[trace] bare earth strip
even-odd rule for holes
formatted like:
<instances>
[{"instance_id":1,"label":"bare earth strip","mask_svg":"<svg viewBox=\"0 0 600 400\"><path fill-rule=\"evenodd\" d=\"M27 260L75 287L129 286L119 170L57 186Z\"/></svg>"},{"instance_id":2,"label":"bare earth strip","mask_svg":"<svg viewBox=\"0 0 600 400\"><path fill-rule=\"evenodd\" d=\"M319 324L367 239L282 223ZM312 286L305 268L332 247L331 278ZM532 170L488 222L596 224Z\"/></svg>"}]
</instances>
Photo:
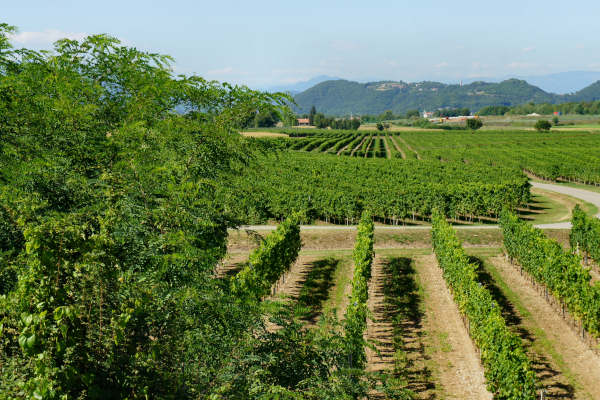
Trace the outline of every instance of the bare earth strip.
<instances>
[{"instance_id":1,"label":"bare earth strip","mask_svg":"<svg viewBox=\"0 0 600 400\"><path fill-rule=\"evenodd\" d=\"M373 263L369 284L367 305L371 314L367 319L367 328L365 334L365 339L374 345L375 349L366 347L367 371L372 372L384 372L391 375L394 371L395 361L394 327L390 307L385 298L384 288L386 284L387 277L384 271L384 262L382 258L376 256ZM385 399L385 394L375 390L369 394L369 399Z\"/></svg>"},{"instance_id":2,"label":"bare earth strip","mask_svg":"<svg viewBox=\"0 0 600 400\"><path fill-rule=\"evenodd\" d=\"M237 253L233 255L229 254L222 260L218 263L215 269L214 273L215 277L219 278L223 278L234 275L242 268L244 264L248 259L248 253L242 254Z\"/></svg>"},{"instance_id":3,"label":"bare earth strip","mask_svg":"<svg viewBox=\"0 0 600 400\"><path fill-rule=\"evenodd\" d=\"M415 259L415 268L417 272L419 281L424 291L425 303L425 309L424 329L434 339L441 340L441 346L436 346L432 351L431 357L439 367L438 378L447 399L492 399L492 395L486 388L484 373L479 357L463 323L459 312L446 285L434 255L428 256L420 256Z\"/></svg>"},{"instance_id":4,"label":"bare earth strip","mask_svg":"<svg viewBox=\"0 0 600 400\"><path fill-rule=\"evenodd\" d=\"M588 270L592 278L590 282L593 286L596 282L600 282L600 266L592 260L588 260L588 264L583 263L583 268Z\"/></svg>"},{"instance_id":5,"label":"bare earth strip","mask_svg":"<svg viewBox=\"0 0 600 400\"><path fill-rule=\"evenodd\" d=\"M308 275L314 257L300 256L295 263L272 287L272 295L267 298L267 300L275 301L279 300L288 301L296 301L302 289L303 283ZM265 322L267 330L271 332L277 331L281 327L276 324L267 320Z\"/></svg>"},{"instance_id":6,"label":"bare earth strip","mask_svg":"<svg viewBox=\"0 0 600 400\"><path fill-rule=\"evenodd\" d=\"M303 284L306 280L314 261L316 261L317 257L308 255L300 255L294 265L289 269L275 285L275 296L280 297L288 298L292 300L297 300L303 287Z\"/></svg>"},{"instance_id":7,"label":"bare earth strip","mask_svg":"<svg viewBox=\"0 0 600 400\"><path fill-rule=\"evenodd\" d=\"M545 300L518 271L501 257L494 257L489 260L496 268L505 284L515 292L530 315L528 317L547 337L553 350L556 354L553 358L558 358L557 363L561 363L564 369L568 369L572 378L576 383L574 395L576 399L597 399L600 394L600 359L578 336L569 325Z\"/></svg>"},{"instance_id":8,"label":"bare earth strip","mask_svg":"<svg viewBox=\"0 0 600 400\"><path fill-rule=\"evenodd\" d=\"M376 257L373 262L372 273L369 285L368 307L372 315L368 320L366 335L367 340L375 341L375 347L377 351L367 347L367 370L372 371L392 371L394 367L394 346L393 339L394 335L392 322L387 318L388 314L388 305L385 300L384 287L387 278L383 270L384 267L382 258Z\"/></svg>"},{"instance_id":9,"label":"bare earth strip","mask_svg":"<svg viewBox=\"0 0 600 400\"><path fill-rule=\"evenodd\" d=\"M392 158L391 151L388 145L388 137L386 136L380 136L380 139L383 140L384 145L386 153L386 158L390 159Z\"/></svg>"},{"instance_id":10,"label":"bare earth strip","mask_svg":"<svg viewBox=\"0 0 600 400\"><path fill-rule=\"evenodd\" d=\"M367 141L368 137L369 136L365 136L361 141L352 151L350 155L350 156L354 156L354 153L359 150L366 139Z\"/></svg>"},{"instance_id":11,"label":"bare earth strip","mask_svg":"<svg viewBox=\"0 0 600 400\"><path fill-rule=\"evenodd\" d=\"M256 137L260 138L261 137L289 137L289 135L288 134L273 132L241 132L241 135L247 137Z\"/></svg>"},{"instance_id":12,"label":"bare earth strip","mask_svg":"<svg viewBox=\"0 0 600 400\"><path fill-rule=\"evenodd\" d=\"M420 160L421 158L419 154L401 137L399 136L397 136L398 140L405 144L408 150L414 152L417 158L418 159Z\"/></svg>"},{"instance_id":13,"label":"bare earth strip","mask_svg":"<svg viewBox=\"0 0 600 400\"><path fill-rule=\"evenodd\" d=\"M346 150L350 145L350 143L346 145L337 152L337 154L338 156Z\"/></svg>"},{"instance_id":14,"label":"bare earth strip","mask_svg":"<svg viewBox=\"0 0 600 400\"><path fill-rule=\"evenodd\" d=\"M434 399L436 386L431 373L431 360L426 332L423 327L424 307L422 307L423 297L416 280L413 260L403 257L376 257L372 269L372 275L369 285L369 295L368 306L371 314L368 320L366 335L367 340L375 344L375 350L367 347L367 370L373 372L385 372L397 379L397 389L404 388L415 394L415 399ZM383 393L374 393L372 398L384 398Z\"/></svg>"},{"instance_id":15,"label":"bare earth strip","mask_svg":"<svg viewBox=\"0 0 600 400\"><path fill-rule=\"evenodd\" d=\"M367 158L368 156L369 151L374 142L376 137L375 136L371 136L365 152L364 158Z\"/></svg>"},{"instance_id":16,"label":"bare earth strip","mask_svg":"<svg viewBox=\"0 0 600 400\"><path fill-rule=\"evenodd\" d=\"M393 136L390 136L390 139L392 142L397 151L401 154L402 158L405 159L407 158L406 155L399 145L398 145Z\"/></svg>"}]
</instances>

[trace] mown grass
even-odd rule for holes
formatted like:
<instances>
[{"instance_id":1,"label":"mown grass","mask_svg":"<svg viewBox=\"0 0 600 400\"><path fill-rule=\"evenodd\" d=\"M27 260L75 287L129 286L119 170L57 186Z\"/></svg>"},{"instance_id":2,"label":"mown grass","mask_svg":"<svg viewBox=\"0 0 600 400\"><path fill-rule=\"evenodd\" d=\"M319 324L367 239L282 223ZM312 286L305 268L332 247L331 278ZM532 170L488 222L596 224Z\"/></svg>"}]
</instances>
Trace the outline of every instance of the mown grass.
<instances>
[{"instance_id":1,"label":"mown grass","mask_svg":"<svg viewBox=\"0 0 600 400\"><path fill-rule=\"evenodd\" d=\"M572 208L577 204L589 215L594 215L598 212L598 208L594 205L590 203L574 197L555 192L536 188L532 188L532 200L527 209L522 209L519 213L520 217L534 224L544 224L565 221L569 220Z\"/></svg>"}]
</instances>

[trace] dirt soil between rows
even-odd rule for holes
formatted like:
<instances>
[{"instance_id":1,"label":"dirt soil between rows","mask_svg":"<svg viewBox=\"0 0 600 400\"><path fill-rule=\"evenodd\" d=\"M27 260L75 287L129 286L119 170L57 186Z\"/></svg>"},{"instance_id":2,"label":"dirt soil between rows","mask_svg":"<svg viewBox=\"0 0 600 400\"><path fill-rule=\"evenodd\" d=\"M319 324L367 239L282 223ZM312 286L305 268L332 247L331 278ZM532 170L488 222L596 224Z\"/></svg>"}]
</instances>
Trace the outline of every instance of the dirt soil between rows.
<instances>
[{"instance_id":1,"label":"dirt soil between rows","mask_svg":"<svg viewBox=\"0 0 600 400\"><path fill-rule=\"evenodd\" d=\"M431 356L439 368L437 372L437 379L441 385L446 399L475 399L479 400L492 399L492 395L487 389L482 365L480 359L463 323L461 316L445 283L441 270L438 266L434 255L415 257L415 266L419 282L424 291L425 309L424 329L430 336L431 340L435 343Z\"/></svg>"},{"instance_id":2,"label":"dirt soil between rows","mask_svg":"<svg viewBox=\"0 0 600 400\"><path fill-rule=\"evenodd\" d=\"M523 305L531 315L530 317L537 327L543 331L551 343L552 348L561 362L567 367L576 383L574 390L573 397L569 396L565 398L586 399L600 399L600 358L583 342L569 325L546 301L532 286L530 282L519 273L516 268L508 263L502 256L488 259L496 268L502 279L518 296Z\"/></svg>"},{"instance_id":3,"label":"dirt soil between rows","mask_svg":"<svg viewBox=\"0 0 600 400\"><path fill-rule=\"evenodd\" d=\"M405 153L402 149L397 143L394 138L394 136L391 136L389 137L396 150L401 154L402 159L406 159L407 157Z\"/></svg>"},{"instance_id":4,"label":"dirt soil between rows","mask_svg":"<svg viewBox=\"0 0 600 400\"><path fill-rule=\"evenodd\" d=\"M372 348L367 348L367 370L372 371L393 370L394 366L394 337L393 322L389 317L389 305L386 301L384 293L384 288L388 278L383 270L384 266L384 262L382 258L376 257L373 263L371 278L369 284L368 308L372 314L368 320L366 334L367 340L375 341L376 352Z\"/></svg>"}]
</instances>

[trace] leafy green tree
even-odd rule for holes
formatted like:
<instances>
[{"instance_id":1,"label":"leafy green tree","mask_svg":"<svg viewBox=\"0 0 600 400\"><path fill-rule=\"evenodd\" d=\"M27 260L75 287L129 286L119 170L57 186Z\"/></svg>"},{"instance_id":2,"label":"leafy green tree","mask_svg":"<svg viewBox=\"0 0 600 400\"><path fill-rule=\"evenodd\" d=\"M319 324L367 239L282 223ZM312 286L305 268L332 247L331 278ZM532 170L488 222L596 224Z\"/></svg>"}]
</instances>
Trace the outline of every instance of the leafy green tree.
<instances>
[{"instance_id":1,"label":"leafy green tree","mask_svg":"<svg viewBox=\"0 0 600 400\"><path fill-rule=\"evenodd\" d=\"M420 114L419 110L413 109L415 110L408 110L406 113L406 117L407 119L414 118L419 118L421 114Z\"/></svg>"},{"instance_id":2,"label":"leafy green tree","mask_svg":"<svg viewBox=\"0 0 600 400\"><path fill-rule=\"evenodd\" d=\"M282 112L282 118L281 118L284 125L285 126L296 126L298 123L298 117L291 109L287 108L285 108Z\"/></svg>"},{"instance_id":3,"label":"leafy green tree","mask_svg":"<svg viewBox=\"0 0 600 400\"><path fill-rule=\"evenodd\" d=\"M308 115L309 123L311 125L315 125L314 120L316 114L317 114L316 108L313 104L313 106L311 106L310 111Z\"/></svg>"},{"instance_id":4,"label":"leafy green tree","mask_svg":"<svg viewBox=\"0 0 600 400\"><path fill-rule=\"evenodd\" d=\"M382 121L387 121L391 120L396 119L396 117L391 110L387 110L379 116L379 120Z\"/></svg>"},{"instance_id":5,"label":"leafy green tree","mask_svg":"<svg viewBox=\"0 0 600 400\"><path fill-rule=\"evenodd\" d=\"M434 116L439 117L449 117L466 116L470 115L470 110L467 108L447 108L449 109L437 110L434 114Z\"/></svg>"},{"instance_id":6,"label":"leafy green tree","mask_svg":"<svg viewBox=\"0 0 600 400\"><path fill-rule=\"evenodd\" d=\"M487 106L480 109L477 113L477 115L482 116L499 116L504 115L508 112L509 112L511 108L507 106L501 105L503 106Z\"/></svg>"},{"instance_id":7,"label":"leafy green tree","mask_svg":"<svg viewBox=\"0 0 600 400\"><path fill-rule=\"evenodd\" d=\"M273 127L279 120L279 116L275 110L265 110L257 113L254 119L254 127Z\"/></svg>"},{"instance_id":8,"label":"leafy green tree","mask_svg":"<svg viewBox=\"0 0 600 400\"><path fill-rule=\"evenodd\" d=\"M384 130L384 127L383 123L379 122L377 122L376 126L377 130L382 131Z\"/></svg>"},{"instance_id":9,"label":"leafy green tree","mask_svg":"<svg viewBox=\"0 0 600 400\"><path fill-rule=\"evenodd\" d=\"M483 122L478 118L474 118L470 119L467 119L466 124L467 128L471 130L476 130L480 129L483 125Z\"/></svg>"},{"instance_id":10,"label":"leafy green tree","mask_svg":"<svg viewBox=\"0 0 600 400\"><path fill-rule=\"evenodd\" d=\"M534 128L538 131L548 131L550 130L552 126L550 122L546 120L539 120L535 123Z\"/></svg>"},{"instance_id":11,"label":"leafy green tree","mask_svg":"<svg viewBox=\"0 0 600 400\"><path fill-rule=\"evenodd\" d=\"M263 323L259 307L234 297L222 283L211 278L217 261L225 254L227 229L237 223L225 208L229 178L249 161L249 147L234 132L257 112L285 103L289 98L252 91L247 88L209 82L197 77L172 77L169 57L121 46L117 39L102 35L90 36L82 41L58 40L53 53L39 53L26 49L12 50L6 36L15 29L4 25L0 29L0 146L0 217L2 253L0 311L0 398L169 398L204 397L217 390L212 383L233 362L237 347ZM185 110L184 116L173 112L177 106Z\"/></svg>"},{"instance_id":12,"label":"leafy green tree","mask_svg":"<svg viewBox=\"0 0 600 400\"><path fill-rule=\"evenodd\" d=\"M553 123L555 126L559 124L559 120L558 116L554 116L553 119Z\"/></svg>"},{"instance_id":13,"label":"leafy green tree","mask_svg":"<svg viewBox=\"0 0 600 400\"><path fill-rule=\"evenodd\" d=\"M317 128L321 128L321 129L325 128L329 126L331 122L331 120L327 118L324 114L320 113L318 113L314 115L313 119L313 123Z\"/></svg>"}]
</instances>

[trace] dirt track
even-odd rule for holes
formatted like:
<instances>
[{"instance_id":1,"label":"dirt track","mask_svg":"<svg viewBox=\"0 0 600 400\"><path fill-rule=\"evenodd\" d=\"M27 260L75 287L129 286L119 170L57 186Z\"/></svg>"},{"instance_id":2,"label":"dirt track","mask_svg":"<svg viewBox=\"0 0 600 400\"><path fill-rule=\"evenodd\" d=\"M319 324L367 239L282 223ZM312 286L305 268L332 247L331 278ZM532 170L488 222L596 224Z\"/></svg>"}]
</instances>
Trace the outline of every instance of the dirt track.
<instances>
[{"instance_id":1,"label":"dirt track","mask_svg":"<svg viewBox=\"0 0 600 400\"><path fill-rule=\"evenodd\" d=\"M390 136L390 139L393 144L395 148L401 155L402 159L406 159L407 158L405 153L402 149L397 143L394 138L394 136Z\"/></svg>"},{"instance_id":2,"label":"dirt track","mask_svg":"<svg viewBox=\"0 0 600 400\"><path fill-rule=\"evenodd\" d=\"M383 141L386 153L386 157L387 159L391 159L392 158L391 151L388 144L387 136L379 136L379 139Z\"/></svg>"},{"instance_id":3,"label":"dirt track","mask_svg":"<svg viewBox=\"0 0 600 400\"><path fill-rule=\"evenodd\" d=\"M355 155L353 154L360 149L364 142L364 141L368 139L369 137L367 134L356 147L352 150L350 155L351 157Z\"/></svg>"},{"instance_id":4,"label":"dirt track","mask_svg":"<svg viewBox=\"0 0 600 400\"><path fill-rule=\"evenodd\" d=\"M433 347L431 357L439 367L437 373L439 382L447 399L492 399L492 394L487 392L483 370L479 357L463 323L459 312L446 285L436 259L432 254L431 256L416 257L415 268L417 272L419 281L424 291L426 314L424 322L424 329L436 343Z\"/></svg>"},{"instance_id":5,"label":"dirt track","mask_svg":"<svg viewBox=\"0 0 600 400\"><path fill-rule=\"evenodd\" d=\"M393 324L389 317L389 305L386 301L384 293L384 287L386 283L386 275L383 269L383 259L377 256L373 262L372 271L372 275L369 284L369 288L368 307L372 315L368 320L366 335L368 340L376 341L376 352L367 347L367 356L368 370L372 371L393 370L394 366Z\"/></svg>"}]
</instances>

